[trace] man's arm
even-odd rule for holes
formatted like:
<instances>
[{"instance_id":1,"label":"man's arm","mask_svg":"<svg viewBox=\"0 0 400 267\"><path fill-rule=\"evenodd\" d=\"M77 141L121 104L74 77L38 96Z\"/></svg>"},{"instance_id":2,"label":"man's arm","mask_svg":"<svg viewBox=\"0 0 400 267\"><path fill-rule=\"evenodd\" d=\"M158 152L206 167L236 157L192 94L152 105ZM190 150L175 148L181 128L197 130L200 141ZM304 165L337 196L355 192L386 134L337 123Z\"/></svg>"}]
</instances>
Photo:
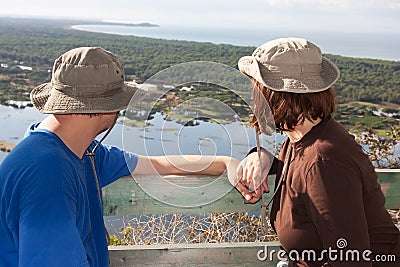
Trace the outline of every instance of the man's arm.
<instances>
[{"instance_id":1,"label":"man's arm","mask_svg":"<svg viewBox=\"0 0 400 267\"><path fill-rule=\"evenodd\" d=\"M19 250L19 266L88 266L87 257L76 223L78 215L77 206L80 202L77 196L73 190L68 190L68 185L63 182L63 172L56 173L48 168L37 168L38 172L26 179L20 190L22 196L19 201L18 230L18 239L17 239Z\"/></svg>"},{"instance_id":2,"label":"man's arm","mask_svg":"<svg viewBox=\"0 0 400 267\"><path fill-rule=\"evenodd\" d=\"M138 156L138 163L133 173L136 174L153 174L157 173L162 175L175 174L180 175L193 174L202 175L200 174L219 175L225 172L228 165L236 165L239 163L236 159L224 156L209 156L187 155L172 155L170 156Z\"/></svg>"},{"instance_id":3,"label":"man's arm","mask_svg":"<svg viewBox=\"0 0 400 267\"><path fill-rule=\"evenodd\" d=\"M61 205L59 198L53 198L39 202L35 202L23 209L20 219L19 240L19 266L36 266L40 267L49 266L88 266L87 257L83 246L83 242L80 238L78 231L67 211L65 205Z\"/></svg>"},{"instance_id":4,"label":"man's arm","mask_svg":"<svg viewBox=\"0 0 400 267\"><path fill-rule=\"evenodd\" d=\"M253 194L249 192L247 188L239 178L238 180L236 169L239 163L237 159L225 156L209 156L187 155L173 155L171 156L139 156L136 167L133 172L133 174L154 174L167 175L171 174L180 175L220 175L226 171L230 182L244 197L246 201L247 201L253 198Z\"/></svg>"}]
</instances>

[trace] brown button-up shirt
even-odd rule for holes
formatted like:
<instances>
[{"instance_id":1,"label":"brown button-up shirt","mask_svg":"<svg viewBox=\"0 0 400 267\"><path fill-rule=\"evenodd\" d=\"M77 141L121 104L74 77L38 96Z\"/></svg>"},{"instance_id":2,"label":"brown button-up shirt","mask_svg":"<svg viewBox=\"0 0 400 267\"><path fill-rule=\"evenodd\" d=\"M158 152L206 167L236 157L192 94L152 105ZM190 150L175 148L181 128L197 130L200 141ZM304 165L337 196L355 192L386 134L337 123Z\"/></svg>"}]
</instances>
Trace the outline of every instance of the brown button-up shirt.
<instances>
[{"instance_id":1,"label":"brown button-up shirt","mask_svg":"<svg viewBox=\"0 0 400 267\"><path fill-rule=\"evenodd\" d=\"M298 142L292 143L288 140L283 144L279 157L274 163L270 173L276 172L278 180L281 174L284 160L286 155L290 157L287 169L271 210L271 221L277 233L282 246L289 254L290 258L296 258L300 255L299 266L319 266L326 264L333 266L400 266L400 235L385 207L385 199L377 180L377 176L372 165L367 156L349 133L333 119L327 118L319 123ZM397 254L397 261L383 265L373 262L375 254Z\"/></svg>"}]
</instances>

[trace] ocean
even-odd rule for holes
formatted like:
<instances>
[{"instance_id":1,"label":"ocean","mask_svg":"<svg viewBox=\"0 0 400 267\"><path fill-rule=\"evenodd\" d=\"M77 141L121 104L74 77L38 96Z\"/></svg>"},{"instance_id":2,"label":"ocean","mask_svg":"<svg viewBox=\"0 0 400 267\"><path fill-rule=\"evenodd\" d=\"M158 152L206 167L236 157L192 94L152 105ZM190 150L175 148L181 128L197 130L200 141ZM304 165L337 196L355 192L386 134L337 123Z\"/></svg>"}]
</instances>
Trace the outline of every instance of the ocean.
<instances>
[{"instance_id":1,"label":"ocean","mask_svg":"<svg viewBox=\"0 0 400 267\"><path fill-rule=\"evenodd\" d=\"M212 28L205 28L180 26L140 27L135 27L111 25L75 25L71 27L78 30L123 35L127 35L175 40L206 42L218 44L222 43L243 46L258 46L269 40L284 37L303 37L317 44L325 54L331 54L351 57L380 59L396 61L400 61L400 33L370 33L325 32L309 31L283 31L271 30L261 33L255 30L235 29L234 28L224 29L216 27Z\"/></svg>"}]
</instances>

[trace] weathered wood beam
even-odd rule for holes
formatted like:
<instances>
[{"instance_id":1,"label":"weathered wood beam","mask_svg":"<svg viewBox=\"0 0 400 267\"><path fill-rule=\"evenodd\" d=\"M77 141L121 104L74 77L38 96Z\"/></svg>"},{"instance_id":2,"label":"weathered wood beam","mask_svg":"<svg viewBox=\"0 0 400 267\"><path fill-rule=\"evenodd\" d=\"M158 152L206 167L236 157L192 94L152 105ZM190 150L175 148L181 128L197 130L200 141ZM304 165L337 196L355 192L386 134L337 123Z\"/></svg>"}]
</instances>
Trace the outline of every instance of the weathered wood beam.
<instances>
[{"instance_id":1,"label":"weathered wood beam","mask_svg":"<svg viewBox=\"0 0 400 267\"><path fill-rule=\"evenodd\" d=\"M242 196L229 184L227 177L219 177L217 183L215 183L216 177L198 176L165 176L160 183L160 177L146 176L142 176L133 178L128 176L122 178L103 189L104 211L104 215L124 215L147 214L172 214L176 213L199 214L218 212L255 212L260 211L260 202L253 204L244 204ZM400 169L377 169L378 178L386 197L386 208L391 209L400 207ZM274 189L274 177L269 178L269 184L271 191ZM266 200L272 196L272 192L266 194ZM175 187L167 186L172 183Z\"/></svg>"},{"instance_id":2,"label":"weathered wood beam","mask_svg":"<svg viewBox=\"0 0 400 267\"><path fill-rule=\"evenodd\" d=\"M278 252L280 248L279 242L262 242L257 243L238 243L208 244L184 244L139 246L141 245L131 246L113 246L109 247L109 254L112 267L143 266L162 266L166 267L171 266L208 266L213 267L217 266L221 267L228 266L268 266L276 266L278 259Z\"/></svg>"}]
</instances>

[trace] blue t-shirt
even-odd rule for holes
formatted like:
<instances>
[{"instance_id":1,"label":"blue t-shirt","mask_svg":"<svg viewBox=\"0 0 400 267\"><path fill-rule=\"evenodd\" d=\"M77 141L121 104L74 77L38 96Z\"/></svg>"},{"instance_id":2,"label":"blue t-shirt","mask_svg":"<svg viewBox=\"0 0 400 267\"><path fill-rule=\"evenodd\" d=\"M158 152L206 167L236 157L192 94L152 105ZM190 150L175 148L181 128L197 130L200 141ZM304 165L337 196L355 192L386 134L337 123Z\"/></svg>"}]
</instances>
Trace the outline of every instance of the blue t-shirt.
<instances>
[{"instance_id":1,"label":"blue t-shirt","mask_svg":"<svg viewBox=\"0 0 400 267\"><path fill-rule=\"evenodd\" d=\"M18 266L108 266L108 255L102 211L102 206L99 200L96 184L89 158L84 155L82 160L74 154L54 133L31 126L26 136L4 160L0 168L0 265L9 267ZM137 155L123 151L118 148L100 144L95 153L95 161L100 187L106 186L119 178L130 174L137 164ZM90 147L90 152L97 142L95 140Z\"/></svg>"}]
</instances>

